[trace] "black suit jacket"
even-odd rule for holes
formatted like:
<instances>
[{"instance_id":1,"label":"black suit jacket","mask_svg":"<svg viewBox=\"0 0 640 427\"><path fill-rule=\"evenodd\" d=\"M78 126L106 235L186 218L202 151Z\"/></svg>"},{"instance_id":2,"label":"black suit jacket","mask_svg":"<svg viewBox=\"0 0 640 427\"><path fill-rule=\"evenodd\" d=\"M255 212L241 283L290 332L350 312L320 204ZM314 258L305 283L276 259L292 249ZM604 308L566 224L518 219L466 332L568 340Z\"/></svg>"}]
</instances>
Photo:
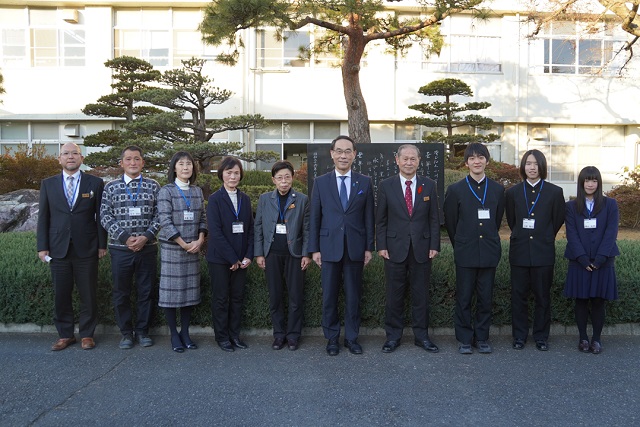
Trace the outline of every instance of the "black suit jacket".
<instances>
[{"instance_id":1,"label":"black suit jacket","mask_svg":"<svg viewBox=\"0 0 640 427\"><path fill-rule=\"evenodd\" d=\"M207 217L209 233L208 246L206 257L207 261L211 263L231 265L246 258L252 260L254 256L254 223L251 202L248 195L238 190L237 195L240 211L237 219L233 203L227 191L223 187L209 196L207 210ZM233 233L232 224L238 221L243 222L243 233Z\"/></svg>"},{"instance_id":2,"label":"black suit jacket","mask_svg":"<svg viewBox=\"0 0 640 427\"><path fill-rule=\"evenodd\" d=\"M565 220L565 202L562 188L545 181L541 181L533 188L526 181L518 184L506 191L506 218L511 231L509 256L510 264L518 266L538 266L555 265L555 237ZM533 229L523 228L523 218L535 219L535 225ZM532 206L532 202L536 202L530 217L528 212Z\"/></svg>"},{"instance_id":3,"label":"black suit jacket","mask_svg":"<svg viewBox=\"0 0 640 427\"><path fill-rule=\"evenodd\" d=\"M41 181L37 233L37 251L49 251L49 256L53 258L64 258L67 254L71 239L78 257L82 258L97 257L99 249L107 249L107 233L100 224L99 215L104 183L102 179L82 172L77 197L72 209L69 208L63 189L62 173Z\"/></svg>"},{"instance_id":4,"label":"black suit jacket","mask_svg":"<svg viewBox=\"0 0 640 427\"><path fill-rule=\"evenodd\" d=\"M379 184L377 200L376 229L376 250L387 250L391 261L397 263L403 262L407 257L411 244L416 262L423 263L428 260L430 250L440 251L440 222L437 190L435 181L425 177L418 176L412 216L409 215L405 200L400 177L397 175L384 180Z\"/></svg>"},{"instance_id":5,"label":"black suit jacket","mask_svg":"<svg viewBox=\"0 0 640 427\"><path fill-rule=\"evenodd\" d=\"M478 209L482 208L481 204L472 193L465 178L449 186L446 191L444 205L445 226L454 249L454 259L457 266L468 268L489 268L498 266L501 255L501 248L499 230L504 213L505 203L504 186L488 178L479 188L477 183L470 177L468 177L470 183L475 192L482 198L484 191L484 185L488 185L485 203L484 207L490 210L490 219L478 219Z\"/></svg>"}]
</instances>

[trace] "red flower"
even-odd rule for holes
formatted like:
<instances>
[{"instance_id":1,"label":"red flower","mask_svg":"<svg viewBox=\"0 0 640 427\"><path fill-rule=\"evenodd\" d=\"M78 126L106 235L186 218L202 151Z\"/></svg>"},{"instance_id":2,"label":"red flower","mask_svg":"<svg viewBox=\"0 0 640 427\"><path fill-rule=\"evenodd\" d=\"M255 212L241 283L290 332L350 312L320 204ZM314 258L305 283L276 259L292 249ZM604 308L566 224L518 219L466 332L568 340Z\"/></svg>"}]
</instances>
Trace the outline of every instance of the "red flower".
<instances>
[{"instance_id":1,"label":"red flower","mask_svg":"<svg viewBox=\"0 0 640 427\"><path fill-rule=\"evenodd\" d=\"M417 193L420 194L422 193L422 191L423 186L422 185L418 188Z\"/></svg>"}]
</instances>

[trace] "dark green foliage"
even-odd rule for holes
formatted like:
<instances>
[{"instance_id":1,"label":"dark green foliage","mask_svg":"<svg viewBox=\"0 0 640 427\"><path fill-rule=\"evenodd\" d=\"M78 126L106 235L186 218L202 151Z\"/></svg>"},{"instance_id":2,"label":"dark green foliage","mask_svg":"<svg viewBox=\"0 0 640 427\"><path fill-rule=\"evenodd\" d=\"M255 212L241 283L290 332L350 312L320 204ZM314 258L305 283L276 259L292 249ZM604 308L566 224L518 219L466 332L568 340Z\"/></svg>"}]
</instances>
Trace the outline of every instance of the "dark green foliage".
<instances>
[{"instance_id":1,"label":"dark green foliage","mask_svg":"<svg viewBox=\"0 0 640 427\"><path fill-rule=\"evenodd\" d=\"M0 323L34 323L40 325L52 325L53 305L53 294L48 266L39 260L36 252L35 233L0 233ZM616 260L619 300L607 303L607 324L640 322L640 282L637 275L640 270L640 243L636 241L618 241L621 254ZM452 259L453 253L450 244L444 243L440 254L433 262L431 281L431 326L436 327L452 327L455 298L455 267ZM364 292L362 306L362 327L384 327L384 312L385 290L383 261L375 255L373 261L364 269ZM271 328L267 288L263 271L255 263L249 266L243 323L244 327ZM574 325L573 301L561 296L568 262L562 257L566 241L557 241L556 246L556 266L552 291L552 322L567 325ZM503 256L497 270L494 294L493 325L509 325L511 321L510 296L510 270L508 262L508 243L503 241ZM320 327L321 301L320 270L312 264L306 273L305 286L305 327ZM111 266L108 254L99 264L98 294L99 323L110 325L115 324L111 299ZM202 302L194 311L193 325L211 326L210 297L210 283L207 263L203 258L201 267ZM164 314L157 308L154 320L155 326L165 325ZM406 325L410 325L408 310ZM78 304L76 295L75 304L77 314ZM157 301L157 288L154 294Z\"/></svg>"},{"instance_id":2,"label":"dark green foliage","mask_svg":"<svg viewBox=\"0 0 640 427\"><path fill-rule=\"evenodd\" d=\"M469 102L462 104L453 101L451 97L458 96L472 97L474 93L467 84L459 79L446 78L433 81L420 88L417 92L430 97L444 97L444 102L440 101L411 105L409 109L414 109L427 116L415 117L410 117L405 120L410 123L418 124L431 128L442 128L446 130L446 134L435 132L423 138L427 142L445 143L450 157L452 157L465 146L473 142L491 142L499 139L499 135L495 134L482 135L473 130L491 130L493 123L493 119L476 114L461 115L465 112L481 110L489 108L491 104L487 102ZM454 129L469 128L471 132L454 133Z\"/></svg>"}]
</instances>

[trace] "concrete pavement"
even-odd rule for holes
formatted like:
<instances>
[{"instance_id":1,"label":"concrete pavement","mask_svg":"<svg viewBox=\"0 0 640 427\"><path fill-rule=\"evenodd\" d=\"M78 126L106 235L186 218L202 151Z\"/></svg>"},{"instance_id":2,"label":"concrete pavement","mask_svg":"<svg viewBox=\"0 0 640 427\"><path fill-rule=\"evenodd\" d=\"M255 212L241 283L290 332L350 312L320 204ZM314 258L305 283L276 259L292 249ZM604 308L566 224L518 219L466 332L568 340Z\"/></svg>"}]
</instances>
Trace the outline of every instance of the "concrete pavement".
<instances>
[{"instance_id":1,"label":"concrete pavement","mask_svg":"<svg viewBox=\"0 0 640 427\"><path fill-rule=\"evenodd\" d=\"M50 352L50 347L57 337L53 334L1 333L0 338L0 426L131 425L135 426L212 425L238 426L269 425L298 426L420 426L429 425L492 426L585 425L640 426L640 336L603 336L604 351L601 355L583 354L577 351L577 338L572 336L551 337L549 352L539 352L531 342L522 352L511 349L509 337L502 335L492 338L494 354L461 356L453 336L431 336L440 348L439 354L430 354L415 346L409 334L395 353L382 354L383 337L370 335L359 338L365 353L357 357L342 348L339 356L329 358L324 351L325 340L318 336L304 337L299 351L271 350L271 337L246 336L249 349L226 353L218 349L211 336L193 336L201 348L180 354L171 351L168 336L156 336L156 346L118 350L119 335L98 335L96 349L84 352L78 344L60 352Z\"/></svg>"}]
</instances>

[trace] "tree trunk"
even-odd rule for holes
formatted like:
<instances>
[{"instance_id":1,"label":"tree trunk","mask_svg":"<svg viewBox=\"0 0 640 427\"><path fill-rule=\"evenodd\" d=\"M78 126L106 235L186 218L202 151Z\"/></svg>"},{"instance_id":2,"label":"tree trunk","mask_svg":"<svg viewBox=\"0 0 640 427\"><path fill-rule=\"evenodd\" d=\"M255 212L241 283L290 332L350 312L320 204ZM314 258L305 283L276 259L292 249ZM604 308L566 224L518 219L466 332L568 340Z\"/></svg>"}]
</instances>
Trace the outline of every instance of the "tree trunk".
<instances>
[{"instance_id":1,"label":"tree trunk","mask_svg":"<svg viewBox=\"0 0 640 427\"><path fill-rule=\"evenodd\" d=\"M349 34L342 66L342 76L344 93L348 115L349 136L357 143L370 143L371 141L367 107L361 90L359 78L360 67L360 63L366 43L362 29L357 27Z\"/></svg>"}]
</instances>

